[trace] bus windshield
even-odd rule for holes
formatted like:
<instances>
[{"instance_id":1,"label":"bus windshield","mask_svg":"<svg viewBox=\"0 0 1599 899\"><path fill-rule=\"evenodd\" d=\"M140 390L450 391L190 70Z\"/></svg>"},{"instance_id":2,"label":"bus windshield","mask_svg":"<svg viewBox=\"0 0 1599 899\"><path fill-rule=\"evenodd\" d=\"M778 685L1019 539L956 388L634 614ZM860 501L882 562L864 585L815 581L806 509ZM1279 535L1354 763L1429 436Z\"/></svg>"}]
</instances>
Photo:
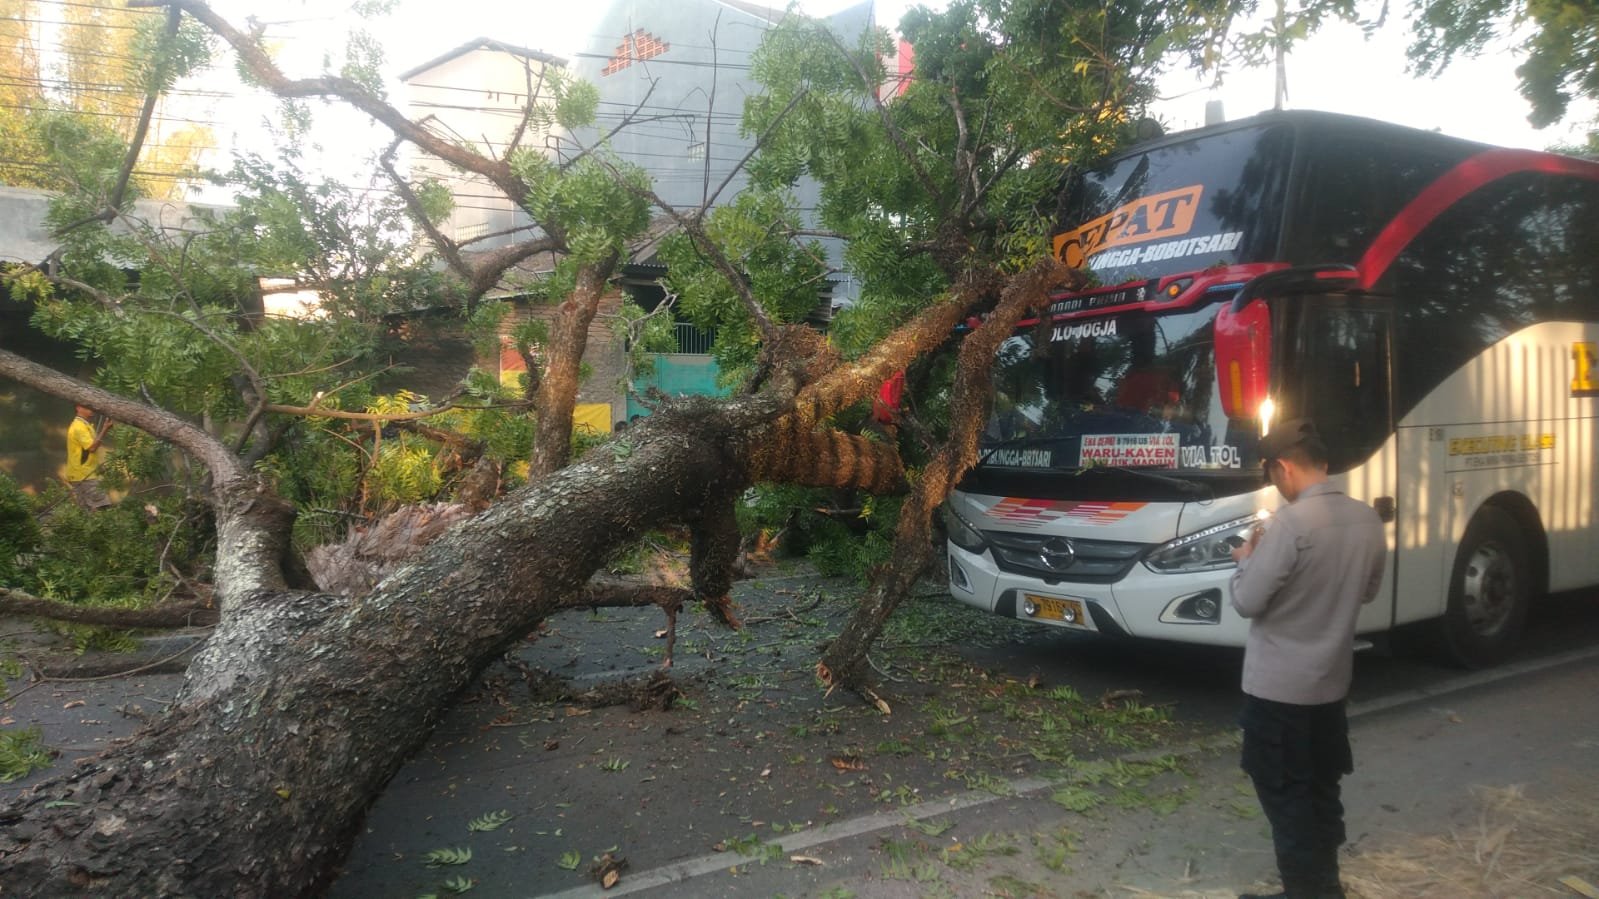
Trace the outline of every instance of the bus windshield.
<instances>
[{"instance_id":1,"label":"bus windshield","mask_svg":"<svg viewBox=\"0 0 1599 899\"><path fill-rule=\"evenodd\" d=\"M1054 237L1054 253L1067 264L1092 271L1101 284L1110 285L1242 261L1276 258L1283 214L1282 205L1292 148L1292 129L1279 125L1266 125L1213 133L1120 156L1089 170L1071 181L1061 198L1057 224L1063 230Z\"/></svg>"},{"instance_id":2,"label":"bus windshield","mask_svg":"<svg viewBox=\"0 0 1599 899\"><path fill-rule=\"evenodd\" d=\"M1159 314L1141 311L1103 318L1048 320L1020 329L1000 347L993 372L994 405L980 442L981 467L1076 470L1098 466L1196 471L1235 470L1247 464L1239 447L1253 447L1256 432L1250 421L1228 421L1217 388L1212 330L1217 304Z\"/></svg>"}]
</instances>

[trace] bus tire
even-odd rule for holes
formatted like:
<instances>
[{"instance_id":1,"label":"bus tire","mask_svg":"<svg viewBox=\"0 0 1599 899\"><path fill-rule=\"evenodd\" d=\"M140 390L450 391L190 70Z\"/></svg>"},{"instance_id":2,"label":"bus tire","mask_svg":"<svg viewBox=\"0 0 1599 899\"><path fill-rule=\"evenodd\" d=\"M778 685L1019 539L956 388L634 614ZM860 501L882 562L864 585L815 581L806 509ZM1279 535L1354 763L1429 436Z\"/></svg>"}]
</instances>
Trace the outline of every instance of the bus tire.
<instances>
[{"instance_id":1,"label":"bus tire","mask_svg":"<svg viewBox=\"0 0 1599 899\"><path fill-rule=\"evenodd\" d=\"M1444 616L1437 624L1437 642L1446 661L1467 668L1484 668L1497 664L1507 658L1519 637L1530 605L1533 583L1530 547L1513 515L1494 506L1484 506L1471 520L1459 547L1449 587L1448 602Z\"/></svg>"}]
</instances>

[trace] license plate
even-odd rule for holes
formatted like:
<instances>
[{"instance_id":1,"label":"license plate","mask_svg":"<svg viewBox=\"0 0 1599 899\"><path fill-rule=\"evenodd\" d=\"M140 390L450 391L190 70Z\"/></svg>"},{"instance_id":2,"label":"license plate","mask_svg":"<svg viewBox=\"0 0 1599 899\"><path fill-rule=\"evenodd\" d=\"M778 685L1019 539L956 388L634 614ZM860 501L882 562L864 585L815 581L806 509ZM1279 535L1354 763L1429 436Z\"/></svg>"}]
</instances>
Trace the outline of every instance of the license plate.
<instances>
[{"instance_id":1,"label":"license plate","mask_svg":"<svg viewBox=\"0 0 1599 899\"><path fill-rule=\"evenodd\" d=\"M1085 605L1079 600L1040 596L1035 594L1024 594L1024 614L1028 603L1036 610L1029 617L1042 620L1057 621L1075 627L1094 629L1086 614Z\"/></svg>"}]
</instances>

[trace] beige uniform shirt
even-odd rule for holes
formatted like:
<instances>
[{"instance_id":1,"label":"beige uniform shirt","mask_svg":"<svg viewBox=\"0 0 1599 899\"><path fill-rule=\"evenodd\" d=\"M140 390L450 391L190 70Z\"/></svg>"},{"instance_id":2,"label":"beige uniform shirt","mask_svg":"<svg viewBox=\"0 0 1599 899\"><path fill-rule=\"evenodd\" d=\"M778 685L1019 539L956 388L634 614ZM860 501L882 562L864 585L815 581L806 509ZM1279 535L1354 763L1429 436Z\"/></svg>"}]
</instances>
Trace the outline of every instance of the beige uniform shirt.
<instances>
[{"instance_id":1,"label":"beige uniform shirt","mask_svg":"<svg viewBox=\"0 0 1599 899\"><path fill-rule=\"evenodd\" d=\"M1386 558L1384 526L1374 510L1324 483L1311 486L1273 517L1253 552L1231 577L1231 606L1240 615L1251 620L1246 646L1242 684L1245 693L1264 699L1307 706L1345 699L1350 685L1355 624L1361 605L1372 600L1381 586Z\"/></svg>"}]
</instances>

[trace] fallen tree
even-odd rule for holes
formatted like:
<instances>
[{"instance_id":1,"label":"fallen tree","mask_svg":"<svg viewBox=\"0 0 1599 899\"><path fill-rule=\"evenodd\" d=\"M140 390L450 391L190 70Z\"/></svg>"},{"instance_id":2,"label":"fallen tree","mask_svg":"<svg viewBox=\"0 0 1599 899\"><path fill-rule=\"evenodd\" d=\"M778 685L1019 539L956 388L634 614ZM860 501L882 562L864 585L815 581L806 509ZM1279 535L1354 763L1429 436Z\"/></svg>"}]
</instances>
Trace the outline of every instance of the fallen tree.
<instances>
[{"instance_id":1,"label":"fallen tree","mask_svg":"<svg viewBox=\"0 0 1599 899\"><path fill-rule=\"evenodd\" d=\"M21 895L300 896L325 887L370 801L423 741L452 699L541 620L566 608L658 605L671 625L684 602L700 601L731 627L739 622L728 595L739 543L734 508L750 484L771 481L870 491L914 490L897 534L899 551L825 660L827 675L851 688L866 689L864 655L894 605L931 556L927 533L931 511L971 463L987 403L986 378L999 338L1073 275L1041 250L1037 192L1059 178L1060 126L1044 113L1026 129L988 117L1001 97L985 97L973 67L904 100L905 111L889 114L865 65L871 48L850 55L824 37L817 52L834 55L831 88L801 53L792 55L807 86L783 92L757 130L787 157L826 162L822 153L794 149L812 131L836 146L867 146L870 163L836 159L837 175L885 183L879 211L913 229L884 239L882 222L866 220L859 241L884 268L907 267L916 312L899 310L866 349L848 361L816 331L776 321L746 275L752 256L732 259L707 233L705 209L691 215L666 210L736 299L736 314L760 347L748 387L735 399L679 401L564 469L559 451L544 455L535 481L447 531L365 595L353 599L310 590L296 580L288 536L295 512L253 470L245 446L230 447L186 419L0 352L0 374L83 404L176 446L206 471L218 530L215 581L219 623L170 709L136 738L40 784L0 813L0 891ZM950 391L950 442L911 472L899 446L834 429L839 412L869 400L892 375L948 344L957 323L991 317L962 353ZM228 27L199 0L135 0L184 10L223 37L264 85L286 97L329 96L364 111L402 137L514 194L529 187L510 164L428 138L360 85L337 78L288 80L252 38ZM663 524L688 526L691 534L690 589L597 587L590 578L614 549ZM1030 96L1049 112L1070 97L1059 90L1026 92L1039 70L1021 59L1009 97ZM1096 84L1082 107L1099 124L1114 92ZM246 433L274 411L256 388ZM948 143L948 161L921 151L931 140ZM879 118L883 133L861 140L862 127ZM455 266L475 290L491 281ZM776 221L753 229L790 239ZM585 275L590 295L603 281L596 268ZM881 172L892 159L904 165L891 179Z\"/></svg>"},{"instance_id":2,"label":"fallen tree","mask_svg":"<svg viewBox=\"0 0 1599 899\"><path fill-rule=\"evenodd\" d=\"M542 619L565 608L661 602L616 590L598 593L585 588L610 551L656 526L682 522L693 530L692 596L737 623L726 598L737 542L731 502L751 480L782 462L789 477L803 480L805 441L782 441L779 435L871 392L883 371L893 371L946 335L949 324L992 296L981 292L950 297L901 330L908 336L857 362L821 373L806 370L807 359L773 357L765 391L733 401L682 401L571 466L517 492L431 543L416 559L359 600L288 588L283 572L284 535L291 515L218 440L178 418L0 352L0 374L102 410L118 420L170 440L212 471L219 530L217 569L220 622L170 709L138 737L37 786L0 814L0 887L9 895L291 896L312 894L325 886L370 801L427 736L450 700ZM1058 267L1049 263L1023 283L1038 304ZM862 486L878 477L864 455L856 467ZM837 458L814 470L837 481ZM802 334L792 346L810 346L815 338Z\"/></svg>"}]
</instances>

